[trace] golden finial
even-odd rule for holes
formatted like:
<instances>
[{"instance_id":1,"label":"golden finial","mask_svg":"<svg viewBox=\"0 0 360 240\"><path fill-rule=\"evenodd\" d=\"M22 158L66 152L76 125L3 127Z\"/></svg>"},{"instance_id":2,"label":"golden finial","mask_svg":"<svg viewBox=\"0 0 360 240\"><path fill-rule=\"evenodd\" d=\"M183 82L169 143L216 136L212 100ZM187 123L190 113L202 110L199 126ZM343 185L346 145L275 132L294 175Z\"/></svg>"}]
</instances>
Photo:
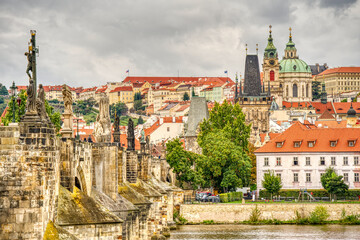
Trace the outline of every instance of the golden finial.
<instances>
[{"instance_id":1,"label":"golden finial","mask_svg":"<svg viewBox=\"0 0 360 240\"><path fill-rule=\"evenodd\" d=\"M245 44L246 48L245 51L246 49L246 55L247 53L247 49L248 51L247 44Z\"/></svg>"},{"instance_id":2,"label":"golden finial","mask_svg":"<svg viewBox=\"0 0 360 240\"><path fill-rule=\"evenodd\" d=\"M271 28L272 30L272 25L269 25L269 32L271 36L272 31Z\"/></svg>"},{"instance_id":3,"label":"golden finial","mask_svg":"<svg viewBox=\"0 0 360 240\"><path fill-rule=\"evenodd\" d=\"M291 32L292 30L291 26L289 29L290 33L290 37L289 35L290 39L292 36Z\"/></svg>"},{"instance_id":4,"label":"golden finial","mask_svg":"<svg viewBox=\"0 0 360 240\"><path fill-rule=\"evenodd\" d=\"M256 44L256 54L258 54L258 44Z\"/></svg>"}]
</instances>

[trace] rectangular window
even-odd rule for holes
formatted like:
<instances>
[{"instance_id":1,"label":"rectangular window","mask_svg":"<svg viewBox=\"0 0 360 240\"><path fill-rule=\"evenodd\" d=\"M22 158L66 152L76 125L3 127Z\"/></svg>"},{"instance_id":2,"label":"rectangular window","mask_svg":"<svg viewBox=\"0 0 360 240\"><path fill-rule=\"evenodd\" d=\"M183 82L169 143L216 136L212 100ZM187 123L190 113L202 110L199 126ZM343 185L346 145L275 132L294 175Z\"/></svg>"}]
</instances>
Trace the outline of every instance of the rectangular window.
<instances>
[{"instance_id":1,"label":"rectangular window","mask_svg":"<svg viewBox=\"0 0 360 240\"><path fill-rule=\"evenodd\" d=\"M281 181L281 173L277 173L276 176L280 178Z\"/></svg>"},{"instance_id":2,"label":"rectangular window","mask_svg":"<svg viewBox=\"0 0 360 240\"><path fill-rule=\"evenodd\" d=\"M277 157L276 160L276 164L277 166L281 166L281 157Z\"/></svg>"},{"instance_id":3,"label":"rectangular window","mask_svg":"<svg viewBox=\"0 0 360 240\"><path fill-rule=\"evenodd\" d=\"M313 141L309 141L308 143L308 147L313 147L314 146L314 142Z\"/></svg>"},{"instance_id":4,"label":"rectangular window","mask_svg":"<svg viewBox=\"0 0 360 240\"><path fill-rule=\"evenodd\" d=\"M306 157L306 165L309 166L311 165L310 157Z\"/></svg>"},{"instance_id":5,"label":"rectangular window","mask_svg":"<svg viewBox=\"0 0 360 240\"><path fill-rule=\"evenodd\" d=\"M354 182L359 182L359 173L354 173Z\"/></svg>"},{"instance_id":6,"label":"rectangular window","mask_svg":"<svg viewBox=\"0 0 360 240\"><path fill-rule=\"evenodd\" d=\"M348 173L344 173L343 178L344 182L348 182Z\"/></svg>"},{"instance_id":7,"label":"rectangular window","mask_svg":"<svg viewBox=\"0 0 360 240\"><path fill-rule=\"evenodd\" d=\"M270 158L266 157L264 159L264 166L269 166L269 159Z\"/></svg>"},{"instance_id":8,"label":"rectangular window","mask_svg":"<svg viewBox=\"0 0 360 240\"><path fill-rule=\"evenodd\" d=\"M325 157L320 157L320 165L323 166L325 165Z\"/></svg>"},{"instance_id":9,"label":"rectangular window","mask_svg":"<svg viewBox=\"0 0 360 240\"><path fill-rule=\"evenodd\" d=\"M311 182L311 173L306 173L306 182Z\"/></svg>"},{"instance_id":10,"label":"rectangular window","mask_svg":"<svg viewBox=\"0 0 360 240\"><path fill-rule=\"evenodd\" d=\"M359 165L359 158L360 157L356 156L354 158L354 165L357 166Z\"/></svg>"},{"instance_id":11,"label":"rectangular window","mask_svg":"<svg viewBox=\"0 0 360 240\"><path fill-rule=\"evenodd\" d=\"M296 165L297 167L298 163L298 157L293 157L293 165Z\"/></svg>"},{"instance_id":12,"label":"rectangular window","mask_svg":"<svg viewBox=\"0 0 360 240\"><path fill-rule=\"evenodd\" d=\"M320 181L321 179L324 174L325 173L320 173Z\"/></svg>"},{"instance_id":13,"label":"rectangular window","mask_svg":"<svg viewBox=\"0 0 360 240\"><path fill-rule=\"evenodd\" d=\"M170 131L170 127L167 127L167 131L169 132Z\"/></svg>"},{"instance_id":14,"label":"rectangular window","mask_svg":"<svg viewBox=\"0 0 360 240\"><path fill-rule=\"evenodd\" d=\"M298 182L298 173L294 173L293 178L294 182Z\"/></svg>"},{"instance_id":15,"label":"rectangular window","mask_svg":"<svg viewBox=\"0 0 360 240\"><path fill-rule=\"evenodd\" d=\"M343 165L348 165L348 157L343 157Z\"/></svg>"},{"instance_id":16,"label":"rectangular window","mask_svg":"<svg viewBox=\"0 0 360 240\"><path fill-rule=\"evenodd\" d=\"M336 165L336 157L331 157L331 165Z\"/></svg>"}]
</instances>

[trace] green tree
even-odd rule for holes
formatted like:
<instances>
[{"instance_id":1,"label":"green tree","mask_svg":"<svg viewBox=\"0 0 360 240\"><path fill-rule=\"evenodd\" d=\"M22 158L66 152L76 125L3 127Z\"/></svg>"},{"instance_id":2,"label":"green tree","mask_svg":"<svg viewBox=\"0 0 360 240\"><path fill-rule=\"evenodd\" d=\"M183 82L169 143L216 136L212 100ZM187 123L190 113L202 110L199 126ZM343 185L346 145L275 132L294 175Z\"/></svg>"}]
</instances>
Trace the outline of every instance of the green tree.
<instances>
[{"instance_id":1,"label":"green tree","mask_svg":"<svg viewBox=\"0 0 360 240\"><path fill-rule=\"evenodd\" d=\"M7 96L9 95L8 91L6 87L0 83L0 95Z\"/></svg>"},{"instance_id":2,"label":"green tree","mask_svg":"<svg viewBox=\"0 0 360 240\"><path fill-rule=\"evenodd\" d=\"M192 152L184 150L183 146L179 139L177 138L170 141L166 143L166 159L175 174L180 187L182 188L186 185L190 185L195 189L200 185L204 184L204 181L202 177L201 172L197 170L197 166L196 162L201 156Z\"/></svg>"},{"instance_id":3,"label":"green tree","mask_svg":"<svg viewBox=\"0 0 360 240\"><path fill-rule=\"evenodd\" d=\"M237 187L248 186L250 182L251 170L251 161L248 155L248 139L250 135L250 125L245 124L245 115L238 104L233 105L226 101L221 105L216 102L214 107L210 113L208 120L204 120L200 125L200 132L198 136L198 142L203 151L204 158L200 161L199 165L202 169L205 178L209 181L211 185L217 189L225 191L234 189Z\"/></svg>"},{"instance_id":4,"label":"green tree","mask_svg":"<svg viewBox=\"0 0 360 240\"><path fill-rule=\"evenodd\" d=\"M345 98L340 101L342 102L347 102L347 99Z\"/></svg>"},{"instance_id":5,"label":"green tree","mask_svg":"<svg viewBox=\"0 0 360 240\"><path fill-rule=\"evenodd\" d=\"M112 121L114 121L115 117L115 113L118 117L126 115L128 111L128 108L125 103L121 102L117 102L110 105L110 116Z\"/></svg>"},{"instance_id":6,"label":"green tree","mask_svg":"<svg viewBox=\"0 0 360 240\"><path fill-rule=\"evenodd\" d=\"M59 132L61 128L61 116L59 112L54 112L54 108L45 100L45 105L46 111L50 119L50 120L53 124L56 130L56 133L60 133Z\"/></svg>"},{"instance_id":7,"label":"green tree","mask_svg":"<svg viewBox=\"0 0 360 240\"><path fill-rule=\"evenodd\" d=\"M136 92L134 95L134 101L139 100L143 99L142 98L142 97L140 92Z\"/></svg>"},{"instance_id":8,"label":"green tree","mask_svg":"<svg viewBox=\"0 0 360 240\"><path fill-rule=\"evenodd\" d=\"M186 91L183 96L183 101L185 101L190 100L190 99L189 95Z\"/></svg>"},{"instance_id":9,"label":"green tree","mask_svg":"<svg viewBox=\"0 0 360 240\"><path fill-rule=\"evenodd\" d=\"M4 118L2 118L2 122L6 127L13 119L13 114L15 114L15 122L19 122L21 117L25 114L26 105L27 97L25 90L23 90L19 93L18 97L20 98L20 106L18 103L16 98L15 101L15 106L14 103L14 97L11 97L10 101L8 103L8 107L7 112Z\"/></svg>"},{"instance_id":10,"label":"green tree","mask_svg":"<svg viewBox=\"0 0 360 240\"><path fill-rule=\"evenodd\" d=\"M282 187L282 185L280 177L275 175L273 171L269 171L269 172L264 174L264 179L262 180L262 184L265 189L271 194L271 200L273 195L273 194L277 194L280 190Z\"/></svg>"},{"instance_id":11,"label":"green tree","mask_svg":"<svg viewBox=\"0 0 360 240\"><path fill-rule=\"evenodd\" d=\"M319 99L321 98L321 94L320 87L321 83L318 81L312 81L312 99L314 100Z\"/></svg>"},{"instance_id":12,"label":"green tree","mask_svg":"<svg viewBox=\"0 0 360 240\"><path fill-rule=\"evenodd\" d=\"M134 103L134 107L135 111L142 110L146 109L143 107L142 100L135 100Z\"/></svg>"},{"instance_id":13,"label":"green tree","mask_svg":"<svg viewBox=\"0 0 360 240\"><path fill-rule=\"evenodd\" d=\"M344 194L348 189L349 188L347 184L344 183L343 176L338 176L332 167L328 168L321 178L321 181L322 185L327 192L329 192L331 198L335 198L336 200L336 195L339 194Z\"/></svg>"},{"instance_id":14,"label":"green tree","mask_svg":"<svg viewBox=\"0 0 360 240\"><path fill-rule=\"evenodd\" d=\"M235 190L237 187L248 186L250 178L251 163L249 157L240 145L236 145L236 143L231 140L231 133L222 129L218 130L210 132L204 136L203 136L201 145L204 157L198 162L198 166L201 170L204 178L211 186L224 192Z\"/></svg>"},{"instance_id":15,"label":"green tree","mask_svg":"<svg viewBox=\"0 0 360 240\"><path fill-rule=\"evenodd\" d=\"M5 116L2 120L5 126L12 122L13 117L13 113L15 113L15 122L19 122L21 118L25 113L26 108L27 96L26 91L22 90L19 95L19 97L21 101L19 106L16 100L15 102L15 106L13 100L9 101L9 107ZM45 105L46 111L52 123L53 123L57 133L58 133L61 127L61 116L59 112L54 112L53 110L54 108L48 104L47 100L45 100Z\"/></svg>"},{"instance_id":16,"label":"green tree","mask_svg":"<svg viewBox=\"0 0 360 240\"><path fill-rule=\"evenodd\" d=\"M241 147L243 150L248 151L248 141L250 134L251 126L245 123L245 115L242 110L238 104L233 105L225 100L221 105L215 101L215 104L209 115L209 119L203 121L200 125L200 132L198 138L199 145L201 146L203 138L209 133L213 131L215 132L222 129L229 133L229 136L232 142Z\"/></svg>"},{"instance_id":17,"label":"green tree","mask_svg":"<svg viewBox=\"0 0 360 240\"><path fill-rule=\"evenodd\" d=\"M251 161L252 168L251 169L251 173L250 184L252 185L256 184L256 155L255 157L254 151L256 150L255 146L251 143L249 143L248 151L248 155Z\"/></svg>"},{"instance_id":18,"label":"green tree","mask_svg":"<svg viewBox=\"0 0 360 240\"><path fill-rule=\"evenodd\" d=\"M138 124L143 124L144 122L143 118L140 116L138 119Z\"/></svg>"},{"instance_id":19,"label":"green tree","mask_svg":"<svg viewBox=\"0 0 360 240\"><path fill-rule=\"evenodd\" d=\"M0 96L0 104L3 104L4 102L4 98Z\"/></svg>"}]
</instances>

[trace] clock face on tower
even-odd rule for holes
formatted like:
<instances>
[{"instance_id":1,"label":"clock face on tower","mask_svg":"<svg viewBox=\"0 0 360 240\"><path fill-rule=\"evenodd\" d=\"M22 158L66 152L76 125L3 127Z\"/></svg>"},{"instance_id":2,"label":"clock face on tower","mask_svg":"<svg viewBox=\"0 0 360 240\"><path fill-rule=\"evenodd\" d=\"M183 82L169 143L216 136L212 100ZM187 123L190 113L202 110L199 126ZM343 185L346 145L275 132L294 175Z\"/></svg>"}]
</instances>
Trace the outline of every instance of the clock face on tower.
<instances>
[{"instance_id":1,"label":"clock face on tower","mask_svg":"<svg viewBox=\"0 0 360 240\"><path fill-rule=\"evenodd\" d=\"M275 61L274 60L270 60L269 63L270 65L274 65L275 63Z\"/></svg>"}]
</instances>

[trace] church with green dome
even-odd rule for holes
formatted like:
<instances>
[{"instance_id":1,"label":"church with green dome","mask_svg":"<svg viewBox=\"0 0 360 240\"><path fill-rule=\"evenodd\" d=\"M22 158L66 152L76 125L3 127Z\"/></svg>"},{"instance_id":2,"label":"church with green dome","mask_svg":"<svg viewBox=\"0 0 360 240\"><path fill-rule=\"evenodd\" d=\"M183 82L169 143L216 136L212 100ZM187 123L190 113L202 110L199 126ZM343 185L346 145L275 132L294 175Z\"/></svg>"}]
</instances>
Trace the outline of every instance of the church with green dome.
<instances>
[{"instance_id":1,"label":"church with green dome","mask_svg":"<svg viewBox=\"0 0 360 240\"><path fill-rule=\"evenodd\" d=\"M298 57L296 48L295 44L292 40L291 27L290 29L289 41L286 45L285 51L285 55L279 64L279 82L283 92L282 96L284 101L295 102L312 101L312 75L310 67L302 60Z\"/></svg>"}]
</instances>

